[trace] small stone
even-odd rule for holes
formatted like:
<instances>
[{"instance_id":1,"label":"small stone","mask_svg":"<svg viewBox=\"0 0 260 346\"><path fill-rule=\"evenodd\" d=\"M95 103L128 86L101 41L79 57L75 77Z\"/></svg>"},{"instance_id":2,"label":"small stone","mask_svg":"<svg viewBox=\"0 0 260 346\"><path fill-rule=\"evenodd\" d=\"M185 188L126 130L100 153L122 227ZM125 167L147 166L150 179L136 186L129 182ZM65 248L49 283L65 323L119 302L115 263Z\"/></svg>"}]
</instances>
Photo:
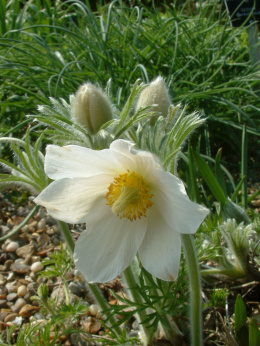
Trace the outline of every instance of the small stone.
<instances>
[{"instance_id":1,"label":"small stone","mask_svg":"<svg viewBox=\"0 0 260 346\"><path fill-rule=\"evenodd\" d=\"M85 288L83 283L75 281L72 281L71 283L70 281L69 288L71 292L79 297L83 297L86 293L86 288Z\"/></svg>"},{"instance_id":2,"label":"small stone","mask_svg":"<svg viewBox=\"0 0 260 346\"><path fill-rule=\"evenodd\" d=\"M27 285L27 290L28 292L34 294L34 296L37 292L37 284L34 282L32 282Z\"/></svg>"},{"instance_id":3,"label":"small stone","mask_svg":"<svg viewBox=\"0 0 260 346\"><path fill-rule=\"evenodd\" d=\"M6 281L6 277L5 279L4 275L0 274L0 285L4 285Z\"/></svg>"},{"instance_id":4,"label":"small stone","mask_svg":"<svg viewBox=\"0 0 260 346\"><path fill-rule=\"evenodd\" d=\"M34 281L36 281L37 277L36 273L32 272L30 274L30 278Z\"/></svg>"},{"instance_id":5,"label":"small stone","mask_svg":"<svg viewBox=\"0 0 260 346\"><path fill-rule=\"evenodd\" d=\"M101 310L100 306L96 304L91 304L89 307L89 311L90 315L94 316L95 318L97 315Z\"/></svg>"},{"instance_id":6,"label":"small stone","mask_svg":"<svg viewBox=\"0 0 260 346\"><path fill-rule=\"evenodd\" d=\"M37 228L38 230L45 229L46 229L46 221L43 219L41 219L38 223Z\"/></svg>"},{"instance_id":7,"label":"small stone","mask_svg":"<svg viewBox=\"0 0 260 346\"><path fill-rule=\"evenodd\" d=\"M38 262L42 259L41 258L39 255L35 255L34 257L33 255L31 259L32 263Z\"/></svg>"},{"instance_id":8,"label":"small stone","mask_svg":"<svg viewBox=\"0 0 260 346\"><path fill-rule=\"evenodd\" d=\"M29 225L28 223L28 228L31 233L34 233L32 232L36 231L38 222L36 221L32 221Z\"/></svg>"},{"instance_id":9,"label":"small stone","mask_svg":"<svg viewBox=\"0 0 260 346\"><path fill-rule=\"evenodd\" d=\"M14 301L17 297L17 293L13 292L14 293L9 293L6 297L7 301Z\"/></svg>"},{"instance_id":10,"label":"small stone","mask_svg":"<svg viewBox=\"0 0 260 346\"><path fill-rule=\"evenodd\" d=\"M18 287L17 291L17 295L20 297L24 297L27 293L27 287L24 285L22 285Z\"/></svg>"},{"instance_id":11,"label":"small stone","mask_svg":"<svg viewBox=\"0 0 260 346\"><path fill-rule=\"evenodd\" d=\"M7 276L6 280L9 282L13 280L15 275L13 272L9 272L8 276Z\"/></svg>"},{"instance_id":12,"label":"small stone","mask_svg":"<svg viewBox=\"0 0 260 346\"><path fill-rule=\"evenodd\" d=\"M27 224L25 226L21 228L21 231L24 233L28 233L29 232L29 228Z\"/></svg>"},{"instance_id":13,"label":"small stone","mask_svg":"<svg viewBox=\"0 0 260 346\"><path fill-rule=\"evenodd\" d=\"M0 299L0 309L7 308L8 307L7 302L8 301L4 299Z\"/></svg>"},{"instance_id":14,"label":"small stone","mask_svg":"<svg viewBox=\"0 0 260 346\"><path fill-rule=\"evenodd\" d=\"M17 273L21 274L25 274L30 272L30 266L29 266L25 264L20 262L16 262L11 265L11 270L12 270Z\"/></svg>"},{"instance_id":15,"label":"small stone","mask_svg":"<svg viewBox=\"0 0 260 346\"><path fill-rule=\"evenodd\" d=\"M0 321L3 322L5 318L8 314L9 313L5 311L1 311L0 314Z\"/></svg>"},{"instance_id":16,"label":"small stone","mask_svg":"<svg viewBox=\"0 0 260 346\"><path fill-rule=\"evenodd\" d=\"M31 256L35 254L36 252L36 247L33 242L32 242L28 244L24 246L23 246L16 250L17 257L18 256L24 258L26 258L26 256L31 255Z\"/></svg>"},{"instance_id":17,"label":"small stone","mask_svg":"<svg viewBox=\"0 0 260 346\"><path fill-rule=\"evenodd\" d=\"M24 264L28 265L31 264L32 260L32 256L33 255L30 254L26 255L26 256L24 260Z\"/></svg>"},{"instance_id":18,"label":"small stone","mask_svg":"<svg viewBox=\"0 0 260 346\"><path fill-rule=\"evenodd\" d=\"M15 252L19 247L19 243L12 241L11 241L6 247L5 251L8 252Z\"/></svg>"},{"instance_id":19,"label":"small stone","mask_svg":"<svg viewBox=\"0 0 260 346\"><path fill-rule=\"evenodd\" d=\"M100 330L102 326L100 321L94 321L92 322L87 322L83 324L84 327L88 333L95 334Z\"/></svg>"},{"instance_id":20,"label":"small stone","mask_svg":"<svg viewBox=\"0 0 260 346\"><path fill-rule=\"evenodd\" d=\"M4 320L4 323L12 322L17 316L17 313L11 313L7 315Z\"/></svg>"},{"instance_id":21,"label":"small stone","mask_svg":"<svg viewBox=\"0 0 260 346\"><path fill-rule=\"evenodd\" d=\"M54 246L58 246L60 243L60 239L56 237L54 237L53 241L52 239L52 243Z\"/></svg>"},{"instance_id":22,"label":"small stone","mask_svg":"<svg viewBox=\"0 0 260 346\"><path fill-rule=\"evenodd\" d=\"M34 273L36 273L42 270L44 267L41 262L36 262L32 264L31 267L31 271Z\"/></svg>"},{"instance_id":23,"label":"small stone","mask_svg":"<svg viewBox=\"0 0 260 346\"><path fill-rule=\"evenodd\" d=\"M10 228L6 226L2 225L1 224L1 228L3 235L7 234L10 230Z\"/></svg>"},{"instance_id":24,"label":"small stone","mask_svg":"<svg viewBox=\"0 0 260 346\"><path fill-rule=\"evenodd\" d=\"M39 312L35 313L34 317L35 321L40 321L44 320L44 316Z\"/></svg>"},{"instance_id":25,"label":"small stone","mask_svg":"<svg viewBox=\"0 0 260 346\"><path fill-rule=\"evenodd\" d=\"M44 247L46 244L47 246L47 244L49 240L49 236L45 233L43 233L39 235L37 241L38 246L40 247Z\"/></svg>"},{"instance_id":26,"label":"small stone","mask_svg":"<svg viewBox=\"0 0 260 346\"><path fill-rule=\"evenodd\" d=\"M2 322L0 322L0 332L6 330L7 327L9 327L9 324Z\"/></svg>"},{"instance_id":27,"label":"small stone","mask_svg":"<svg viewBox=\"0 0 260 346\"><path fill-rule=\"evenodd\" d=\"M23 306L19 312L19 316L26 318L27 318L31 316L40 310L40 307L29 305L31 304L27 304Z\"/></svg>"},{"instance_id":28,"label":"small stone","mask_svg":"<svg viewBox=\"0 0 260 346\"><path fill-rule=\"evenodd\" d=\"M15 303L14 306L18 308L19 311L25 304L26 306L26 301L22 298L18 298Z\"/></svg>"},{"instance_id":29,"label":"small stone","mask_svg":"<svg viewBox=\"0 0 260 346\"><path fill-rule=\"evenodd\" d=\"M12 264L13 262L14 264L14 261L10 259L9 259L5 261L4 265L4 269L5 271L9 271Z\"/></svg>"},{"instance_id":30,"label":"small stone","mask_svg":"<svg viewBox=\"0 0 260 346\"><path fill-rule=\"evenodd\" d=\"M10 282L5 285L6 289L7 289L8 293L17 292L17 287L18 289L16 281L12 281L14 282Z\"/></svg>"}]
</instances>

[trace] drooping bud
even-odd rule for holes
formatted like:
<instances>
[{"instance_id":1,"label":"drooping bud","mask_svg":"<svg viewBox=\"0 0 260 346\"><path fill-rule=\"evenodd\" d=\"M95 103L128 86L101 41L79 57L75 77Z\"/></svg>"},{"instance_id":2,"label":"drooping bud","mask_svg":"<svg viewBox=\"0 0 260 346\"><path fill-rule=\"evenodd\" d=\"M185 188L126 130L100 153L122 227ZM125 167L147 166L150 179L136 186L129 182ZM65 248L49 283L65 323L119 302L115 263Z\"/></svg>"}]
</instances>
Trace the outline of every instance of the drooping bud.
<instances>
[{"instance_id":1,"label":"drooping bud","mask_svg":"<svg viewBox=\"0 0 260 346\"><path fill-rule=\"evenodd\" d=\"M81 125L93 134L97 133L102 125L108 121L112 119L113 115L111 103L103 91L90 83L86 83L81 86L75 95L75 99L72 105L71 114L72 119L77 123Z\"/></svg>"},{"instance_id":2,"label":"drooping bud","mask_svg":"<svg viewBox=\"0 0 260 346\"><path fill-rule=\"evenodd\" d=\"M142 91L139 98L136 108L136 110L140 109L142 106L142 108L153 105L153 106L150 111L153 111L160 112L163 117L167 117L169 107L171 103L171 101L168 90L165 84L164 79L160 76L159 76Z\"/></svg>"}]
</instances>

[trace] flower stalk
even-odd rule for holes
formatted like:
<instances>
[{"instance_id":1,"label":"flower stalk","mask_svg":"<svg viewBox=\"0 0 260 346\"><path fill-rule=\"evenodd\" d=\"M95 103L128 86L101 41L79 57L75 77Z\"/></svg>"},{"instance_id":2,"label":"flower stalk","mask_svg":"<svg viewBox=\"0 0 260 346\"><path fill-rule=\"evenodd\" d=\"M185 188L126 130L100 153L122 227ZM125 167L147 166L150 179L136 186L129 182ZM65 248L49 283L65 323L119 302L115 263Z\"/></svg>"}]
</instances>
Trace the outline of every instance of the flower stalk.
<instances>
[{"instance_id":1,"label":"flower stalk","mask_svg":"<svg viewBox=\"0 0 260 346\"><path fill-rule=\"evenodd\" d=\"M129 266L123 271L123 276L128 286L128 290L129 290L133 300L136 304L142 306L144 302L141 296L138 291L137 287L137 283L138 281L133 272L131 266ZM153 328L150 327L148 323L144 323L146 319L147 320L148 316L145 310L144 309L139 311L138 311L137 315L138 315L140 323L146 336L147 344L152 340L153 334Z\"/></svg>"},{"instance_id":2,"label":"flower stalk","mask_svg":"<svg viewBox=\"0 0 260 346\"><path fill-rule=\"evenodd\" d=\"M193 239L190 234L182 234L182 243L184 248L186 261L187 261L187 265L189 274L190 289L191 309L190 313L191 327L191 341L192 341L191 345L198 346L202 345L202 314L201 307L202 309L201 298L201 283L197 257L196 253Z\"/></svg>"}]
</instances>

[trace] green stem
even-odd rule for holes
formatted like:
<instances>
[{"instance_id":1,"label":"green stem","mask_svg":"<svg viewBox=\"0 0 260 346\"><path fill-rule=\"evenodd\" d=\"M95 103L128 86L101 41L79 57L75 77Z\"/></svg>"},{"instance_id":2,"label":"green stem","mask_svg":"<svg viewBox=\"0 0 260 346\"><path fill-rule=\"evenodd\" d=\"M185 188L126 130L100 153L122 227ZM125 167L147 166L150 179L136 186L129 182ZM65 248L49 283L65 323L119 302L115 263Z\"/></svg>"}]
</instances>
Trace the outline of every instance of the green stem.
<instances>
[{"instance_id":1,"label":"green stem","mask_svg":"<svg viewBox=\"0 0 260 346\"><path fill-rule=\"evenodd\" d=\"M87 284L91 292L103 311L107 310L109 307L107 302L97 285L88 283ZM71 234L71 232L69 228L67 223L60 221L59 222L61 229L67 245L72 255L73 255L74 252L75 244ZM109 319L110 323L114 330L114 331L117 335L121 335L122 334L121 330L119 326L115 327L112 326L117 323L116 322L115 318L111 315L112 316L105 316L110 318Z\"/></svg>"},{"instance_id":2,"label":"green stem","mask_svg":"<svg viewBox=\"0 0 260 346\"><path fill-rule=\"evenodd\" d=\"M66 277L63 277L64 291L65 293L66 305L69 305L70 304L69 291L69 290L67 282Z\"/></svg>"},{"instance_id":3,"label":"green stem","mask_svg":"<svg viewBox=\"0 0 260 346\"><path fill-rule=\"evenodd\" d=\"M75 246L74 239L72 237L71 232L68 226L68 224L62 221L59 221L59 224L61 229L67 245L70 252L73 256Z\"/></svg>"},{"instance_id":4,"label":"green stem","mask_svg":"<svg viewBox=\"0 0 260 346\"><path fill-rule=\"evenodd\" d=\"M241 199L242 205L245 210L247 209L247 174L248 148L248 142L246 125L243 125L242 140L241 160L241 178L245 176L246 177L243 181L241 193Z\"/></svg>"},{"instance_id":5,"label":"green stem","mask_svg":"<svg viewBox=\"0 0 260 346\"><path fill-rule=\"evenodd\" d=\"M38 210L41 207L37 205L38 206L35 206L22 222L14 229L6 235L0 238L0 242L1 242L11 237L20 231L22 227L24 227L33 216Z\"/></svg>"},{"instance_id":6,"label":"green stem","mask_svg":"<svg viewBox=\"0 0 260 346\"><path fill-rule=\"evenodd\" d=\"M191 312L190 316L191 320L191 327L192 345L197 346L202 345L202 317L201 294L201 289L200 274L198 264L197 257L193 240L192 236L188 234L182 234L182 243L184 247L185 255L188 268L190 285L191 308Z\"/></svg>"},{"instance_id":7,"label":"green stem","mask_svg":"<svg viewBox=\"0 0 260 346\"><path fill-rule=\"evenodd\" d=\"M128 286L128 290L129 290L133 300L137 305L142 306L143 306L144 303L142 298L138 291L137 286L137 279L136 279L132 270L131 266L128 267L128 268L124 270L123 275ZM148 318L147 314L145 310L141 310L137 313L144 331L147 341L147 345L152 340L153 332L153 328L149 327L150 326L146 323L142 323Z\"/></svg>"}]
</instances>

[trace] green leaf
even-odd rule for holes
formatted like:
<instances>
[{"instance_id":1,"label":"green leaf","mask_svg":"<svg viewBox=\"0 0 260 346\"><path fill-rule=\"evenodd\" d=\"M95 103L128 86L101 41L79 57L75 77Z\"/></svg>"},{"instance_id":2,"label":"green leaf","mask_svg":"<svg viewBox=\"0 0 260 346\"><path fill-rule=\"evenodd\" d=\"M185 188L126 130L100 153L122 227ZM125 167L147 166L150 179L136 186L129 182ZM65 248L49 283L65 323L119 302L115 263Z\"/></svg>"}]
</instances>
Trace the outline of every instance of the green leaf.
<instances>
[{"instance_id":1,"label":"green leaf","mask_svg":"<svg viewBox=\"0 0 260 346\"><path fill-rule=\"evenodd\" d=\"M222 204L223 206L227 201L227 199L224 192L221 187L218 181L209 167L204 159L198 154L193 150L192 149L192 153L195 161L202 176L206 183L216 200Z\"/></svg>"},{"instance_id":2,"label":"green leaf","mask_svg":"<svg viewBox=\"0 0 260 346\"><path fill-rule=\"evenodd\" d=\"M237 340L239 335L240 338L241 336L242 338L245 333L244 328L247 328L247 322L246 324L247 318L246 307L240 294L238 294L236 299L235 308L235 333Z\"/></svg>"},{"instance_id":3,"label":"green leaf","mask_svg":"<svg viewBox=\"0 0 260 346\"><path fill-rule=\"evenodd\" d=\"M259 346L260 344L260 333L258 328L258 324L255 318L252 318L251 323L249 329L249 346Z\"/></svg>"}]
</instances>

